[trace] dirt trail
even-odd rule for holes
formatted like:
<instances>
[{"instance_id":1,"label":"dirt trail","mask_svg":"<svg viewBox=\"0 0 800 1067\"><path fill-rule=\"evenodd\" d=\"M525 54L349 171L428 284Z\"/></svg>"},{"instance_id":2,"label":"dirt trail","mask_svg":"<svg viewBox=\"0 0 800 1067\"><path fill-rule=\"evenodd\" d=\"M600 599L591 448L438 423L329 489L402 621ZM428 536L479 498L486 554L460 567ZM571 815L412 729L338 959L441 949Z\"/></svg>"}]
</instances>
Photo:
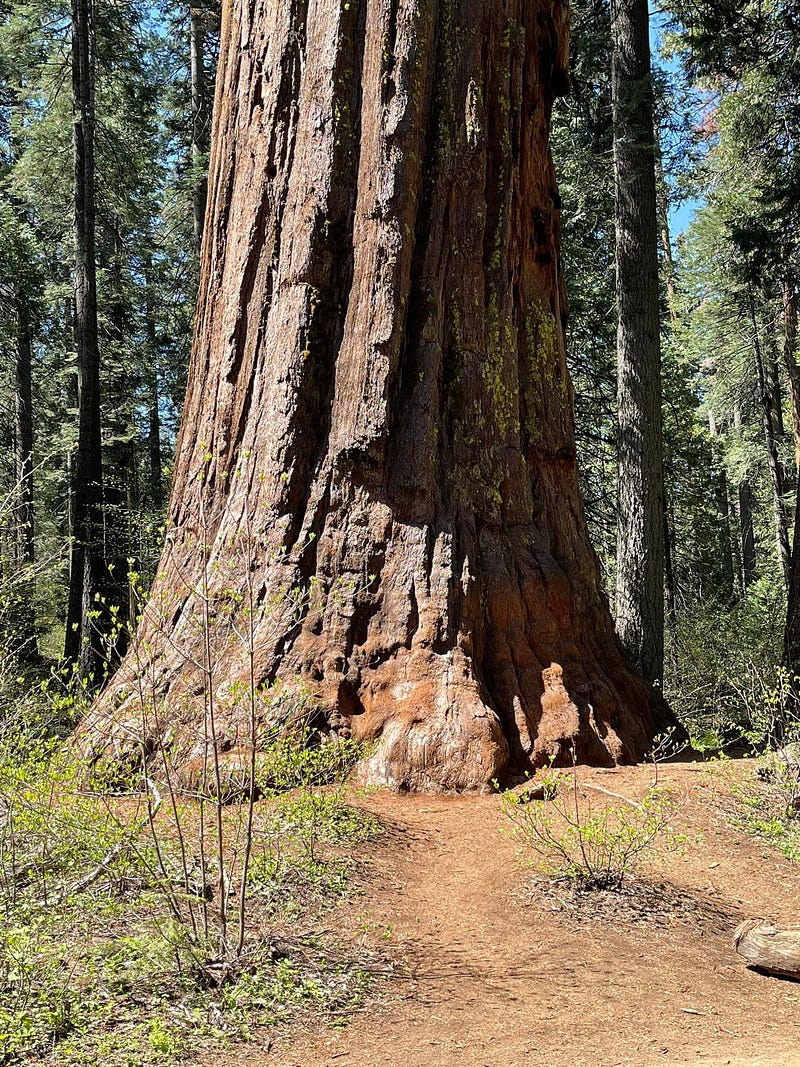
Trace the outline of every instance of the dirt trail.
<instances>
[{"instance_id":1,"label":"dirt trail","mask_svg":"<svg viewBox=\"0 0 800 1067\"><path fill-rule=\"evenodd\" d=\"M691 905L680 917L664 916L660 925L564 911L553 897L536 894L526 903L522 891L532 877L518 862L515 845L505 833L499 797L409 798L376 795L363 802L392 828L375 854L365 908L377 934L382 930L404 976L394 982L386 1000L344 1029L319 1033L279 1048L260 1061L286 1067L604 1067L615 1065L700 1064L781 1067L800 1063L800 984L775 980L748 971L730 949L730 933L742 918L763 915L781 922L800 923L800 871L774 851L730 827L718 809L720 782L694 765L672 765L661 774L687 796L678 820L693 839L684 857L661 857L651 874L687 894ZM652 769L638 768L607 772L581 772L584 781L630 796L647 787Z\"/></svg>"}]
</instances>

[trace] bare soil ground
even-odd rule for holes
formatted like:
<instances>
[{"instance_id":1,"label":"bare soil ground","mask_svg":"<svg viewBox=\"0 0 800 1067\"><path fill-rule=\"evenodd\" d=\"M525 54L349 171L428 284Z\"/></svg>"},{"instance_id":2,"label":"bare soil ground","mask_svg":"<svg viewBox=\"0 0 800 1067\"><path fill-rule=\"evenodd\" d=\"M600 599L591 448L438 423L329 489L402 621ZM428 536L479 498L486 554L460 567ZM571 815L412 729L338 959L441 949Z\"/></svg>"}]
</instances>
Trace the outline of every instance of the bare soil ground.
<instances>
[{"instance_id":1,"label":"bare soil ground","mask_svg":"<svg viewBox=\"0 0 800 1067\"><path fill-rule=\"evenodd\" d=\"M534 871L522 865L498 796L439 798L373 794L362 801L389 829L373 849L365 895L341 921L394 960L396 973L372 1003L345 1028L314 1031L270 1048L232 1053L223 1060L230 1067L440 1067L604 1067L690 1064L765 1067L800 1065L800 984L750 972L731 949L731 932L743 918L764 917L790 925L800 924L800 867L730 824L730 776L746 777L752 769L745 761L722 773L692 763L661 766L659 778L685 796L674 823L691 838L684 855L654 856L642 872L646 888L619 899L608 893L575 901L557 886L536 884ZM641 794L652 781L652 766L604 771L578 770L582 781L625 796Z\"/></svg>"}]
</instances>

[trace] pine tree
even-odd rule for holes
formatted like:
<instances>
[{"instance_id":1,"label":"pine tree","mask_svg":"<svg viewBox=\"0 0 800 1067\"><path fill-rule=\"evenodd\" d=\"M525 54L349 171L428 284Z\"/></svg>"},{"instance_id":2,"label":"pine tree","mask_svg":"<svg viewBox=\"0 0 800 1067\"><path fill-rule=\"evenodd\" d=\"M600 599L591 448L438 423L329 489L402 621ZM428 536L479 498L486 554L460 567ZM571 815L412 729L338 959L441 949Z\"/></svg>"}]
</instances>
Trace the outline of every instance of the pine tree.
<instances>
[{"instance_id":1,"label":"pine tree","mask_svg":"<svg viewBox=\"0 0 800 1067\"><path fill-rule=\"evenodd\" d=\"M664 511L661 404L660 301L654 136L654 117L647 0L616 0L612 6L614 166L615 184L618 406L618 522L616 582L616 624L620 639L637 666L652 683L663 680L664 640Z\"/></svg>"}]
</instances>

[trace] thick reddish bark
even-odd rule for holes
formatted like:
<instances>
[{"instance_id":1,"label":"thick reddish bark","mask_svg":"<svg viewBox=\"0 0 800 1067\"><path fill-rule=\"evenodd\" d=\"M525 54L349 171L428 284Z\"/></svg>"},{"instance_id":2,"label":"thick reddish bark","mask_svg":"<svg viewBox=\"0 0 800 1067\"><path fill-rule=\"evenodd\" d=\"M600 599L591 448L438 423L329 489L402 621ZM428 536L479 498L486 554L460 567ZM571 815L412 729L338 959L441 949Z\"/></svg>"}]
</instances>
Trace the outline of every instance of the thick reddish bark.
<instances>
[{"instance_id":1,"label":"thick reddish bark","mask_svg":"<svg viewBox=\"0 0 800 1067\"><path fill-rule=\"evenodd\" d=\"M285 715L294 698L314 707L323 728L376 741L363 771L371 780L414 789L471 788L577 750L578 759L602 763L640 758L656 729L654 696L622 657L599 585L577 489L571 393L563 349L566 306L559 270L558 196L547 142L552 97L566 85L568 7L553 0L352 0L260 0L225 10L195 343L170 508L172 530L135 650L83 727L84 742L97 755L124 748L142 728L134 675L146 664L147 691L170 708L170 732L179 759L198 757L205 739L190 727L203 703L204 615L214 657L214 708L224 747L237 747L245 733L245 710L232 681L279 679L281 697L263 698L260 719Z\"/></svg>"}]
</instances>

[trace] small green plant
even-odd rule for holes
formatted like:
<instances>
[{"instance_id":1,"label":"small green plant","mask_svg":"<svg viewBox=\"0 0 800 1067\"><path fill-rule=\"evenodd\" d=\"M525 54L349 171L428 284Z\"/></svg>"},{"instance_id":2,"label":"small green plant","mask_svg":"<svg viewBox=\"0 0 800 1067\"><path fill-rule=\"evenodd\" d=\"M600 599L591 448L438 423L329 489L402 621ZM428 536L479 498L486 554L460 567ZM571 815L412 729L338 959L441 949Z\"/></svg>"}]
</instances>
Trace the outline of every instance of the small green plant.
<instances>
[{"instance_id":1,"label":"small green plant","mask_svg":"<svg viewBox=\"0 0 800 1067\"><path fill-rule=\"evenodd\" d=\"M754 774L743 780L730 781L730 789L739 806L733 820L749 833L762 838L792 861L800 858L800 752L796 743L763 756Z\"/></svg>"},{"instance_id":2,"label":"small green plant","mask_svg":"<svg viewBox=\"0 0 800 1067\"><path fill-rule=\"evenodd\" d=\"M165 1024L164 1020L158 1017L154 1017L150 1021L148 1033L148 1040L151 1048L156 1052L171 1058L176 1056L180 1050L180 1040L172 1028Z\"/></svg>"},{"instance_id":3,"label":"small green plant","mask_svg":"<svg viewBox=\"0 0 800 1067\"><path fill-rule=\"evenodd\" d=\"M582 888L617 889L646 854L655 851L675 851L683 848L687 837L675 832L669 824L678 803L674 792L664 787L652 787L639 802L621 799L620 803L600 805L592 801L581 786L575 769L568 787L564 787L564 777L547 776L545 801L527 801L510 793L504 799L504 810L512 825L512 834L522 845L525 853L533 853L536 865L547 875L567 877Z\"/></svg>"},{"instance_id":4,"label":"small green plant","mask_svg":"<svg viewBox=\"0 0 800 1067\"><path fill-rule=\"evenodd\" d=\"M692 739L693 749L711 754L727 746L746 747L758 751L787 741L800 731L800 709L797 696L800 686L780 664L785 616L785 593L780 585L763 578L750 585L746 596L731 604L712 601L686 607L680 612L674 639L674 655L668 661L664 690L666 699Z\"/></svg>"}]
</instances>

